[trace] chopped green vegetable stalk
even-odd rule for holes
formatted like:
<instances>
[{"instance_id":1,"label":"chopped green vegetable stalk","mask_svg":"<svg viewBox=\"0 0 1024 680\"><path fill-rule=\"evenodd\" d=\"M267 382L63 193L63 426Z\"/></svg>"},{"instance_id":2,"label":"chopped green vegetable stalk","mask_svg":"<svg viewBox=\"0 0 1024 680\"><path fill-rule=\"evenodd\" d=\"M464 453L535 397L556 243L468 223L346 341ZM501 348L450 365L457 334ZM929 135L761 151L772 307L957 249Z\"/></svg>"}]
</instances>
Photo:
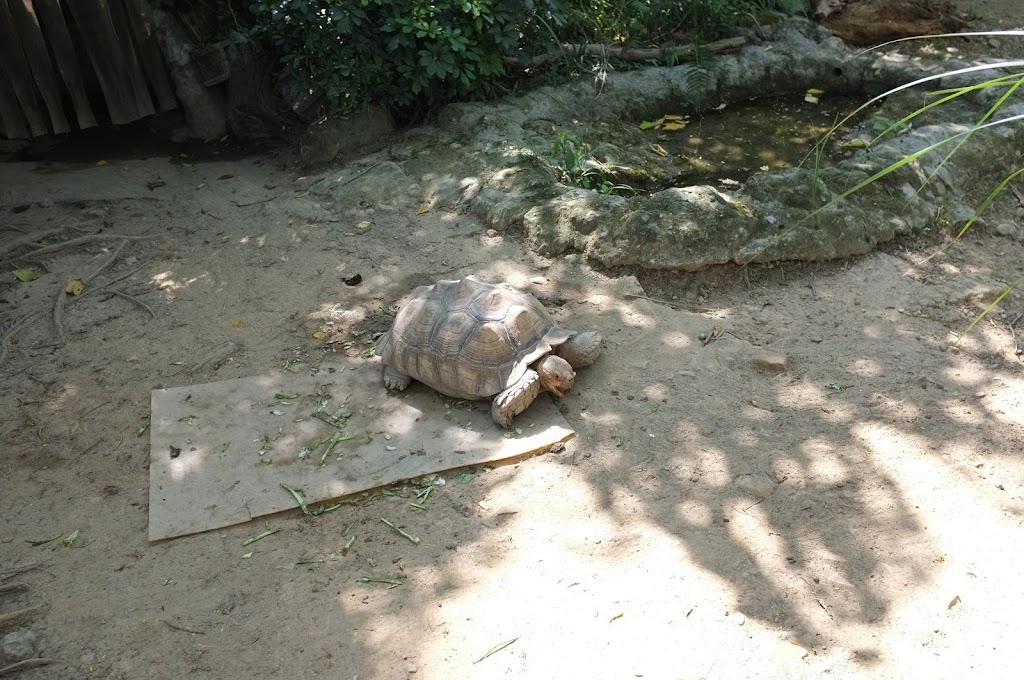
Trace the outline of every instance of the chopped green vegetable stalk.
<instances>
[{"instance_id":1,"label":"chopped green vegetable stalk","mask_svg":"<svg viewBox=\"0 0 1024 680\"><path fill-rule=\"evenodd\" d=\"M393 523L384 517L380 518L382 522L391 528L400 535L406 538L415 544L419 544L421 539L404 531Z\"/></svg>"},{"instance_id":2,"label":"chopped green vegetable stalk","mask_svg":"<svg viewBox=\"0 0 1024 680\"><path fill-rule=\"evenodd\" d=\"M305 515L310 515L310 512L302 495L300 490L295 489L281 482L280 486L284 489L288 491L299 505Z\"/></svg>"}]
</instances>

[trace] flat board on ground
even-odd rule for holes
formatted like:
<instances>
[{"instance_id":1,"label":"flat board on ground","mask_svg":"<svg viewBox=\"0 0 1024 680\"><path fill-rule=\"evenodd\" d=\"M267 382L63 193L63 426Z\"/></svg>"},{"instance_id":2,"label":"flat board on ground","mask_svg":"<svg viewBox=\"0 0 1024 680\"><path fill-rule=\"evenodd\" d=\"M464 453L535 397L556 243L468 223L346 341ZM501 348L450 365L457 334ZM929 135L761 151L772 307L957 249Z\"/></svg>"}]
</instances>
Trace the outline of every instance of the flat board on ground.
<instances>
[{"instance_id":1,"label":"flat board on ground","mask_svg":"<svg viewBox=\"0 0 1024 680\"><path fill-rule=\"evenodd\" d=\"M458 402L416 383L405 392L389 395L381 382L378 362L353 360L321 367L316 375L299 375L286 372L152 391L149 540L154 541L246 522L254 518L297 507L296 501L281 484L300 490L305 501L310 505L433 472L509 458L542 450L574 434L545 393L513 422L521 433L510 437L490 419L489 402ZM309 451L312 444L337 432L353 439L339 442L321 465L324 446ZM347 414L337 428L312 415L319 407L322 414Z\"/></svg>"}]
</instances>

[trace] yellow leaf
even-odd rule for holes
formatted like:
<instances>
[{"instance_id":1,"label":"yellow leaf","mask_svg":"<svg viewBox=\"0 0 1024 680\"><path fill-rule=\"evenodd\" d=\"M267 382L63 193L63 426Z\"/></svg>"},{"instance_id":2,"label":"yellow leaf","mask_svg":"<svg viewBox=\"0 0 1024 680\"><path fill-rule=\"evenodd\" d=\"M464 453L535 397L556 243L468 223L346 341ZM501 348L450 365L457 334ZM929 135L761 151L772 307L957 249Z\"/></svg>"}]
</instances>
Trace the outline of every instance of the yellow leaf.
<instances>
[{"instance_id":1,"label":"yellow leaf","mask_svg":"<svg viewBox=\"0 0 1024 680\"><path fill-rule=\"evenodd\" d=\"M75 296L79 295L83 292L85 285L83 281L79 279L74 279L67 284L64 289L67 294Z\"/></svg>"},{"instance_id":2,"label":"yellow leaf","mask_svg":"<svg viewBox=\"0 0 1024 680\"><path fill-rule=\"evenodd\" d=\"M661 145L657 144L653 144L650 146L650 150L661 157L665 157L668 155L668 151L664 149Z\"/></svg>"},{"instance_id":3,"label":"yellow leaf","mask_svg":"<svg viewBox=\"0 0 1024 680\"><path fill-rule=\"evenodd\" d=\"M232 325L236 328L241 328L243 325L243 321L241 320L235 320Z\"/></svg>"},{"instance_id":4,"label":"yellow leaf","mask_svg":"<svg viewBox=\"0 0 1024 680\"><path fill-rule=\"evenodd\" d=\"M762 171L768 171L770 168L771 167L767 165L763 165L758 168Z\"/></svg>"},{"instance_id":5,"label":"yellow leaf","mask_svg":"<svg viewBox=\"0 0 1024 680\"><path fill-rule=\"evenodd\" d=\"M33 270L20 268L14 270L12 272L17 279L23 282L30 282L39 278L39 273Z\"/></svg>"},{"instance_id":6,"label":"yellow leaf","mask_svg":"<svg viewBox=\"0 0 1024 680\"><path fill-rule=\"evenodd\" d=\"M684 120L684 117L679 115L670 114L664 116L659 120L664 121L680 121Z\"/></svg>"},{"instance_id":7,"label":"yellow leaf","mask_svg":"<svg viewBox=\"0 0 1024 680\"><path fill-rule=\"evenodd\" d=\"M318 331L313 332L312 336L315 338L320 339L324 338L326 334L322 331L318 330Z\"/></svg>"},{"instance_id":8,"label":"yellow leaf","mask_svg":"<svg viewBox=\"0 0 1024 680\"><path fill-rule=\"evenodd\" d=\"M418 214L422 214L429 213L430 209L426 207L424 207L419 209Z\"/></svg>"},{"instance_id":9,"label":"yellow leaf","mask_svg":"<svg viewBox=\"0 0 1024 680\"><path fill-rule=\"evenodd\" d=\"M100 160L96 162L96 166L106 166L109 164L108 161L104 160Z\"/></svg>"},{"instance_id":10,"label":"yellow leaf","mask_svg":"<svg viewBox=\"0 0 1024 680\"><path fill-rule=\"evenodd\" d=\"M686 127L686 123L682 122L671 121L664 124L661 129L668 131L675 131L684 129Z\"/></svg>"},{"instance_id":11,"label":"yellow leaf","mask_svg":"<svg viewBox=\"0 0 1024 680\"><path fill-rule=\"evenodd\" d=\"M866 140L857 138L846 141L846 142L842 144L843 147L848 148L866 148L868 145Z\"/></svg>"},{"instance_id":12,"label":"yellow leaf","mask_svg":"<svg viewBox=\"0 0 1024 680\"><path fill-rule=\"evenodd\" d=\"M662 118L652 122L648 121L644 121L639 125L639 129L644 130L652 129L664 124L665 120L666 119Z\"/></svg>"},{"instance_id":13,"label":"yellow leaf","mask_svg":"<svg viewBox=\"0 0 1024 680\"><path fill-rule=\"evenodd\" d=\"M823 90L815 88L810 88L806 91L806 95L814 97L821 96L819 95L825 94Z\"/></svg>"},{"instance_id":14,"label":"yellow leaf","mask_svg":"<svg viewBox=\"0 0 1024 680\"><path fill-rule=\"evenodd\" d=\"M371 225L372 224L368 221L363 221L356 224L354 228L361 230L369 229Z\"/></svg>"}]
</instances>

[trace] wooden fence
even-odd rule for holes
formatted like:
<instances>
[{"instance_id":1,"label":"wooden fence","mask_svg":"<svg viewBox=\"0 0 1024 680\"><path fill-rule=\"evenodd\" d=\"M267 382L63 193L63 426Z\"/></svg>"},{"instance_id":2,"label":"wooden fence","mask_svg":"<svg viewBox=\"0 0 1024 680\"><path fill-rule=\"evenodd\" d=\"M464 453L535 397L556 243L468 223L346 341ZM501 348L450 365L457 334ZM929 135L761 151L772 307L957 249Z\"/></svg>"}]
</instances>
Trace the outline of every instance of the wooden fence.
<instances>
[{"instance_id":1,"label":"wooden fence","mask_svg":"<svg viewBox=\"0 0 1024 680\"><path fill-rule=\"evenodd\" d=\"M19 139L70 132L106 123L125 124L178 106L160 49L154 36L150 8L145 0L0 0L0 137Z\"/></svg>"}]
</instances>

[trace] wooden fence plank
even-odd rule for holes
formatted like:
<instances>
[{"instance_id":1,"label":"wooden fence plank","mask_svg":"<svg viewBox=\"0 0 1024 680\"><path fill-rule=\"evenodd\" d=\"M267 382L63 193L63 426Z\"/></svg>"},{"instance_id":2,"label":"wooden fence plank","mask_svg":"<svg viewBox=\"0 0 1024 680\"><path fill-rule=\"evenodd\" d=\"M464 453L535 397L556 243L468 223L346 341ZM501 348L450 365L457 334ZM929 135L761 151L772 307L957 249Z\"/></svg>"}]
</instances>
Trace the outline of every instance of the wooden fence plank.
<instances>
[{"instance_id":1,"label":"wooden fence plank","mask_svg":"<svg viewBox=\"0 0 1024 680\"><path fill-rule=\"evenodd\" d=\"M68 5L98 78L113 123L117 125L130 123L140 118L130 86L130 75L120 52L116 47L117 35L105 0L69 0Z\"/></svg>"},{"instance_id":2,"label":"wooden fence plank","mask_svg":"<svg viewBox=\"0 0 1024 680\"><path fill-rule=\"evenodd\" d=\"M9 79L11 88L27 120L33 137L47 134L49 130L39 105L34 82L15 29L13 19L8 4L8 0L0 0L0 60L3 64L3 69Z\"/></svg>"},{"instance_id":3,"label":"wooden fence plank","mask_svg":"<svg viewBox=\"0 0 1024 680\"><path fill-rule=\"evenodd\" d=\"M9 4L15 26L18 31L31 73L49 114L52 132L57 135L69 132L70 128L64 112L60 89L41 29L31 0L11 0Z\"/></svg>"},{"instance_id":4,"label":"wooden fence plank","mask_svg":"<svg viewBox=\"0 0 1024 680\"><path fill-rule=\"evenodd\" d=\"M10 84L10 78L4 67L4 62L0 58L0 120L3 124L3 134L8 139L26 139L31 136L28 129L26 120L17 103L15 94Z\"/></svg>"},{"instance_id":5,"label":"wooden fence plank","mask_svg":"<svg viewBox=\"0 0 1024 680\"><path fill-rule=\"evenodd\" d=\"M125 0L130 21L138 52L150 84L161 111L168 111L177 108L177 99L169 78L166 65L158 44L153 33L154 29L152 17L146 0Z\"/></svg>"},{"instance_id":6,"label":"wooden fence plank","mask_svg":"<svg viewBox=\"0 0 1024 680\"><path fill-rule=\"evenodd\" d=\"M117 38L116 46L119 48L130 78L129 85L140 117L153 115L155 110L146 80L136 50L129 21L122 0L106 0Z\"/></svg>"},{"instance_id":7,"label":"wooden fence plank","mask_svg":"<svg viewBox=\"0 0 1024 680\"><path fill-rule=\"evenodd\" d=\"M79 66L80 61L75 49L65 17L58 0L34 0L40 21L65 85L70 94L80 130L96 126L97 122L85 87L83 74Z\"/></svg>"}]
</instances>

